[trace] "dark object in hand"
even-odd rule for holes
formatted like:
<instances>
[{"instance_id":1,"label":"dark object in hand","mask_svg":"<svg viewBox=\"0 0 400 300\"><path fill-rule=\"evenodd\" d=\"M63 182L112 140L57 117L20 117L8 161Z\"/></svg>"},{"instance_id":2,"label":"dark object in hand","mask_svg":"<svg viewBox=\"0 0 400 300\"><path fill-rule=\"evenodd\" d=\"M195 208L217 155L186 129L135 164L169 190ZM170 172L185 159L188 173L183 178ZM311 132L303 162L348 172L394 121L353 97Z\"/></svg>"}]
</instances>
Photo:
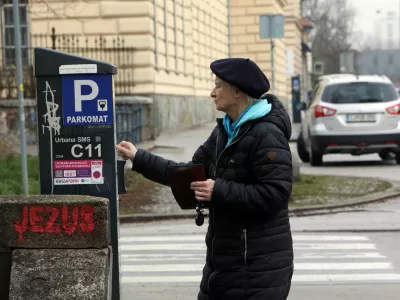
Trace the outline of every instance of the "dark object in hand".
<instances>
[{"instance_id":1,"label":"dark object in hand","mask_svg":"<svg viewBox=\"0 0 400 300\"><path fill-rule=\"evenodd\" d=\"M205 173L203 165L188 165L186 166L170 166L169 169L171 181L171 189L175 199L180 207L180 208L184 210L189 209L196 209L196 214L195 223L199 226L203 225L204 221L204 217L203 210L205 207L206 203L202 201L198 201L195 197L194 191L190 187L190 183L198 181L206 181Z\"/></svg>"},{"instance_id":2,"label":"dark object in hand","mask_svg":"<svg viewBox=\"0 0 400 300\"><path fill-rule=\"evenodd\" d=\"M206 181L204 166L199 164L194 165L180 166L168 166L171 180L171 189L175 199L180 207L180 208L184 210L189 209L195 209L195 208L199 202L195 197L195 193L190 187L191 183L197 181Z\"/></svg>"}]
</instances>

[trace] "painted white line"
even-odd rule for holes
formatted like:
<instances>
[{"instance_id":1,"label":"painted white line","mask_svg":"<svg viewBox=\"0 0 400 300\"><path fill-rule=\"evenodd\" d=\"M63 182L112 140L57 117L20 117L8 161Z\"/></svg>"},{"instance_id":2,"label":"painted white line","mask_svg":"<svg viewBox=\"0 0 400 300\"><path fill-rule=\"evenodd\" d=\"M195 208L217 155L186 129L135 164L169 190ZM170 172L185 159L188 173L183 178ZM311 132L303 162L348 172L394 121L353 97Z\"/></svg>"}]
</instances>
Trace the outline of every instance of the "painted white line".
<instances>
[{"instance_id":1,"label":"painted white line","mask_svg":"<svg viewBox=\"0 0 400 300\"><path fill-rule=\"evenodd\" d=\"M311 253L307 252L309 253L299 254L295 255L295 260L298 259L331 259L362 258L386 258L385 256L379 253L375 252L364 252L356 253L358 252L350 253L344 253L346 254L335 252L322 252L324 253L317 252Z\"/></svg>"},{"instance_id":2,"label":"painted white line","mask_svg":"<svg viewBox=\"0 0 400 300\"><path fill-rule=\"evenodd\" d=\"M383 269L392 269L393 267L391 263L387 262L381 263L298 263L294 265L294 270L362 270Z\"/></svg>"},{"instance_id":3,"label":"painted white line","mask_svg":"<svg viewBox=\"0 0 400 300\"><path fill-rule=\"evenodd\" d=\"M292 281L293 283L306 282L339 282L376 281L400 281L400 274L390 273L385 274L330 274L308 275L293 275ZM195 283L199 283L201 279L201 275L195 276L141 276L122 276L122 283Z\"/></svg>"},{"instance_id":4,"label":"painted white line","mask_svg":"<svg viewBox=\"0 0 400 300\"><path fill-rule=\"evenodd\" d=\"M381 270L393 268L391 263L298 263L294 265L295 270L372 270L381 269ZM188 272L197 272L203 268L204 264L180 264L160 264L142 265L138 264L134 265L122 265L121 268L123 272Z\"/></svg>"},{"instance_id":5,"label":"painted white line","mask_svg":"<svg viewBox=\"0 0 400 300\"><path fill-rule=\"evenodd\" d=\"M192 254L194 253L186 254L182 253L168 254L154 254L140 253L138 254L121 254L121 260L126 262L133 261L175 261L179 262L181 260L201 260L203 261L206 254L205 253L199 254ZM377 258L386 258L385 256L378 253L372 252L342 254L335 252L337 253L323 253L322 255L318 253L312 254L299 254L295 255L295 262L299 260L310 259L308 260L317 259L351 259L358 258L362 259Z\"/></svg>"},{"instance_id":6,"label":"painted white line","mask_svg":"<svg viewBox=\"0 0 400 300\"><path fill-rule=\"evenodd\" d=\"M295 250L361 250L372 249L376 249L376 245L369 243L327 243L323 244L303 243L295 243L293 246Z\"/></svg>"},{"instance_id":7,"label":"painted white line","mask_svg":"<svg viewBox=\"0 0 400 300\"><path fill-rule=\"evenodd\" d=\"M206 250L206 244L192 243L194 244L121 244L120 251L139 251L158 250L162 251L169 250ZM303 243L294 243L294 250L349 250L376 249L375 244L365 243L327 243L323 244Z\"/></svg>"},{"instance_id":8,"label":"painted white line","mask_svg":"<svg viewBox=\"0 0 400 300\"><path fill-rule=\"evenodd\" d=\"M294 275L292 282L313 282L334 281L392 281L390 280L396 281L400 281L400 274L393 273L389 273L377 274L370 273L370 274L318 274L308 275Z\"/></svg>"},{"instance_id":9,"label":"painted white line","mask_svg":"<svg viewBox=\"0 0 400 300\"><path fill-rule=\"evenodd\" d=\"M126 236L120 237L119 241L122 243L127 242L125 243L140 242L171 242L173 241L178 242L178 241L182 242L196 241L200 241L205 242L205 235L188 235L172 236L166 235L164 236ZM364 236L325 236L303 235L293 235L293 240L296 241L369 241L369 238Z\"/></svg>"},{"instance_id":10,"label":"painted white line","mask_svg":"<svg viewBox=\"0 0 400 300\"><path fill-rule=\"evenodd\" d=\"M162 251L169 250L204 250L205 252L206 246L207 245L203 244L144 244L130 245L122 244L120 247L121 251L139 251L158 250Z\"/></svg>"}]
</instances>

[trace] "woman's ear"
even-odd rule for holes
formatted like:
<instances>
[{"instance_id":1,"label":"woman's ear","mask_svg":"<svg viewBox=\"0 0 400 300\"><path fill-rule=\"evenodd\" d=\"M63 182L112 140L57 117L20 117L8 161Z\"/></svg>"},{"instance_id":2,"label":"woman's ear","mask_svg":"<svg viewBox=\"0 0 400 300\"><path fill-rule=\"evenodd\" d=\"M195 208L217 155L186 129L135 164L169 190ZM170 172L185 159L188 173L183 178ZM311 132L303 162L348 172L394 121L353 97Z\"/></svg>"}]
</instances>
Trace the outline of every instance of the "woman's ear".
<instances>
[{"instance_id":1,"label":"woman's ear","mask_svg":"<svg viewBox=\"0 0 400 300\"><path fill-rule=\"evenodd\" d=\"M233 94L235 99L238 99L242 97L243 92L239 89L235 87L233 89Z\"/></svg>"}]
</instances>

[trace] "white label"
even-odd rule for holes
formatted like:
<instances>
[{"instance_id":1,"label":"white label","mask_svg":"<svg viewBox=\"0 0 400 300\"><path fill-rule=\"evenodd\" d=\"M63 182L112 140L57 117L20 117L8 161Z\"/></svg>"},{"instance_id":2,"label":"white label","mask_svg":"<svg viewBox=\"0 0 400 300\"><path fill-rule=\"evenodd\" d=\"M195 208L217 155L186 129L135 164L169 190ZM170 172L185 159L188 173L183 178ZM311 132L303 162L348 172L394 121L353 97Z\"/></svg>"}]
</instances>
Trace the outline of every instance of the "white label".
<instances>
[{"instance_id":1,"label":"white label","mask_svg":"<svg viewBox=\"0 0 400 300\"><path fill-rule=\"evenodd\" d=\"M64 177L69 178L67 177L71 178L75 178L77 174L76 175L76 170L64 170Z\"/></svg>"},{"instance_id":2,"label":"white label","mask_svg":"<svg viewBox=\"0 0 400 300\"><path fill-rule=\"evenodd\" d=\"M103 184L104 182L104 178L102 173L103 165L102 161L92 161L91 164L91 178L92 184Z\"/></svg>"},{"instance_id":3,"label":"white label","mask_svg":"<svg viewBox=\"0 0 400 300\"><path fill-rule=\"evenodd\" d=\"M78 65L61 65L59 68L59 73L62 74L90 74L97 73L97 65L95 64L80 64Z\"/></svg>"}]
</instances>

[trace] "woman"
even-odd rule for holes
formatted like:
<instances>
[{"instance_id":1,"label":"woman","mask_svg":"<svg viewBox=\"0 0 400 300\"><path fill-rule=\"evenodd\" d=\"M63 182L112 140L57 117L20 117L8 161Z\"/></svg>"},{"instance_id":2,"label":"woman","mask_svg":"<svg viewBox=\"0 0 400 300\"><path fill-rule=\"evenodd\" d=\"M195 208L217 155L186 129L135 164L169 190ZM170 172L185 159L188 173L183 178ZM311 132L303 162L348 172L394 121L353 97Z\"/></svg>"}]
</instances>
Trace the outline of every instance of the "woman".
<instances>
[{"instance_id":1,"label":"woman","mask_svg":"<svg viewBox=\"0 0 400 300\"><path fill-rule=\"evenodd\" d=\"M217 109L226 113L225 118L217 120L218 124L208 139L196 152L193 157L193 162L205 165L207 180L203 182L193 182L191 186L198 201L211 201L209 225L206 237L207 255L197 300L270 300L283 300L287 298L290 288L293 269L293 255L292 240L288 215L288 204L292 187L292 172L291 155L288 143L291 133L291 124L287 113L283 106L275 96L269 94L262 97L269 89L269 82L258 66L249 59L231 58L214 61L210 66L212 71L216 76L214 89L210 92ZM127 142L121 142L117 149L124 159L131 159L133 163L132 169L161 184L169 185L168 166L176 163L152 154Z\"/></svg>"}]
</instances>

